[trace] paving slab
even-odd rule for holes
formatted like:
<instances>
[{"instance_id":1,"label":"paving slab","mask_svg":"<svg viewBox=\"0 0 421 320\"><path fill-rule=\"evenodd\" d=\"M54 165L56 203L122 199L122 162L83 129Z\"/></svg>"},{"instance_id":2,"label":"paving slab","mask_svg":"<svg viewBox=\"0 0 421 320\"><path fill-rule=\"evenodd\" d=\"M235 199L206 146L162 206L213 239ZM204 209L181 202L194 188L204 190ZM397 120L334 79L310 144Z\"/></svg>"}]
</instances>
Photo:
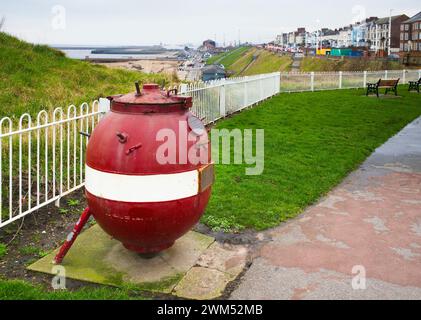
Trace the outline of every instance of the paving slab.
<instances>
[{"instance_id":1,"label":"paving slab","mask_svg":"<svg viewBox=\"0 0 421 320\"><path fill-rule=\"evenodd\" d=\"M214 242L202 255L197 261L197 265L188 271L186 275L177 285L174 290L174 295L190 299L202 300L209 299L216 299L222 295L227 285L241 274L247 263L249 255L249 251L247 247L240 245L225 244Z\"/></svg>"},{"instance_id":2,"label":"paving slab","mask_svg":"<svg viewBox=\"0 0 421 320\"><path fill-rule=\"evenodd\" d=\"M66 272L66 277L73 279L108 285L119 286L126 284L133 284L148 290L169 293L182 278L196 263L199 258L215 240L211 237L191 231L177 241L174 246L151 259L143 259L139 255L124 248L120 243L109 236L96 224L82 233L78 238L62 263ZM29 270L53 274L53 259L58 249L28 267Z\"/></svg>"},{"instance_id":3,"label":"paving slab","mask_svg":"<svg viewBox=\"0 0 421 320\"><path fill-rule=\"evenodd\" d=\"M242 272L246 265L248 256L248 249L244 246L239 245L223 244L216 242L214 242L199 259L197 263L200 266L207 268L215 269L228 274L235 278Z\"/></svg>"},{"instance_id":4,"label":"paving slab","mask_svg":"<svg viewBox=\"0 0 421 320\"><path fill-rule=\"evenodd\" d=\"M265 236L271 240L260 248L251 267L245 274L240 285L231 295L231 299L421 299L421 118L418 118L373 153L358 170L351 174L338 186L316 204L310 207L300 216L281 226L266 232Z\"/></svg>"},{"instance_id":5,"label":"paving slab","mask_svg":"<svg viewBox=\"0 0 421 320\"><path fill-rule=\"evenodd\" d=\"M201 267L193 267L187 274L177 285L174 290L174 294L177 296L190 299L201 300L205 300L214 299L220 297L225 289L226 285L232 280L233 280L231 275L218 270Z\"/></svg>"}]
</instances>

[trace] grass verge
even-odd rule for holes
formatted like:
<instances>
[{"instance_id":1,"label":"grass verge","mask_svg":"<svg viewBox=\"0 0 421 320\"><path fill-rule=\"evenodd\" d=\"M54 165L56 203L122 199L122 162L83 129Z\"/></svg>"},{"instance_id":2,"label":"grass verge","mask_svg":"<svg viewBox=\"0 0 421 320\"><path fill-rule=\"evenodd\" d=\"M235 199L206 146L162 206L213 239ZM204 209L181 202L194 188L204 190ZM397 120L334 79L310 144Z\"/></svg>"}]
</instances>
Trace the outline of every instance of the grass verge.
<instances>
[{"instance_id":1,"label":"grass verge","mask_svg":"<svg viewBox=\"0 0 421 320\"><path fill-rule=\"evenodd\" d=\"M392 61L371 60L356 58L350 58L338 59L322 57L305 57L302 61L299 69L303 72L319 72L342 71L368 71L391 70L401 70L406 68L398 62Z\"/></svg>"},{"instance_id":2,"label":"grass verge","mask_svg":"<svg viewBox=\"0 0 421 320\"><path fill-rule=\"evenodd\" d=\"M18 280L4 280L0 279L0 300L122 300L143 299L139 292L129 287L125 288L99 287L85 287L81 289L71 291L65 290L47 291L38 285L34 285L24 281Z\"/></svg>"}]
</instances>

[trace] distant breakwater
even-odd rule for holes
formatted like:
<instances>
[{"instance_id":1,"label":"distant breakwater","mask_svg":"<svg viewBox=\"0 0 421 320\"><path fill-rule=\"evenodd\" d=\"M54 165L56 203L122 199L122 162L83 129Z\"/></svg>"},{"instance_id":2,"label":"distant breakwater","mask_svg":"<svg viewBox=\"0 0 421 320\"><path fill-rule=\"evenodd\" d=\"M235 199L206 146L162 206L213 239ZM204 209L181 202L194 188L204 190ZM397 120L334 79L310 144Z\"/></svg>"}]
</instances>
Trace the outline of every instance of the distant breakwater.
<instances>
[{"instance_id":1,"label":"distant breakwater","mask_svg":"<svg viewBox=\"0 0 421 320\"><path fill-rule=\"evenodd\" d=\"M150 55L160 54L164 53L169 50L126 50L102 49L95 49L90 52L93 54L114 54L119 55L123 54Z\"/></svg>"}]
</instances>

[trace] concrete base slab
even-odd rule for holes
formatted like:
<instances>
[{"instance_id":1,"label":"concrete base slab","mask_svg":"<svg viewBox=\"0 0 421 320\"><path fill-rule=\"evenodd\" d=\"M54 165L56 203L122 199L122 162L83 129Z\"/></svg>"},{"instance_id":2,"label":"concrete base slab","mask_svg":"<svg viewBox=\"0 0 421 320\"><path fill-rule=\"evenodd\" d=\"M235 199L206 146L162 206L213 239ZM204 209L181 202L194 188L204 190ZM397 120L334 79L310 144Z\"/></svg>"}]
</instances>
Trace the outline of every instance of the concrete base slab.
<instances>
[{"instance_id":1,"label":"concrete base slab","mask_svg":"<svg viewBox=\"0 0 421 320\"><path fill-rule=\"evenodd\" d=\"M62 265L65 269L65 277L78 280L113 286L133 285L138 289L155 292L166 293L171 293L179 297L191 299L212 299L221 296L229 282L233 281L244 269L248 255L248 249L243 246L224 245L216 242L214 238L192 231L177 241L174 246L151 259L144 259L137 254L124 248L122 244L108 236L99 226L95 225L80 235L64 260ZM58 249L28 267L29 270L56 275L52 261Z\"/></svg>"},{"instance_id":2,"label":"concrete base slab","mask_svg":"<svg viewBox=\"0 0 421 320\"><path fill-rule=\"evenodd\" d=\"M176 242L174 246L151 259L144 259L137 254L126 249L117 241L108 236L97 224L80 235L64 260L62 266L65 267L66 277L73 279L108 285L119 286L126 284L132 284L147 290L166 293L170 293L183 276L192 268L210 245L214 242L214 238L195 232L190 232ZM29 270L51 274L55 274L52 262L54 257L58 249L28 267Z\"/></svg>"}]
</instances>

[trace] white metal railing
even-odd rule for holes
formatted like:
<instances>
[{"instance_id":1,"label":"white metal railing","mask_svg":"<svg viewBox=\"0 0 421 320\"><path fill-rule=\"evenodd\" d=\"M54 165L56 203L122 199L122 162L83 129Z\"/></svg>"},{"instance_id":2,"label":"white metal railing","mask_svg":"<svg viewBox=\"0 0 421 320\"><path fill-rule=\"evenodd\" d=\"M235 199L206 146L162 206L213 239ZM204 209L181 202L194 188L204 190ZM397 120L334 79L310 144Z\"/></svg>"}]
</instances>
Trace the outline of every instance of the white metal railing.
<instances>
[{"instance_id":1,"label":"white metal railing","mask_svg":"<svg viewBox=\"0 0 421 320\"><path fill-rule=\"evenodd\" d=\"M299 92L306 91L329 90L344 89L361 88L365 88L368 82L377 82L380 78L385 79L395 79L400 78L400 84L406 84L410 81L417 81L421 76L421 70L385 70L383 71L336 72L310 72L306 73L298 72L281 73L280 75L281 79L280 92Z\"/></svg>"},{"instance_id":2,"label":"white metal railing","mask_svg":"<svg viewBox=\"0 0 421 320\"><path fill-rule=\"evenodd\" d=\"M23 114L16 123L9 117L1 118L0 123L0 228L27 215L53 202L59 203L60 198L84 186L84 158L88 138L79 132L90 133L104 114L109 110L108 100L101 99L89 105L85 102L78 108L73 105L64 110L58 107L50 113L44 110L40 111L34 119L27 113ZM186 85L182 84L177 88L181 94L193 97L193 112L207 124L211 123L230 114L243 109L279 93L280 83L280 73L268 74Z\"/></svg>"},{"instance_id":3,"label":"white metal railing","mask_svg":"<svg viewBox=\"0 0 421 320\"><path fill-rule=\"evenodd\" d=\"M15 124L11 117L1 118L0 123L0 228L52 202L58 202L60 198L78 189L84 185L84 154L88 138L79 132L91 132L106 110L101 110L98 101L94 101L90 106L85 102L78 108L72 104L65 110L57 108L51 112L41 110L34 119L27 113L23 114Z\"/></svg>"},{"instance_id":4,"label":"white metal railing","mask_svg":"<svg viewBox=\"0 0 421 320\"><path fill-rule=\"evenodd\" d=\"M225 79L203 83L194 83L189 85L185 84L180 85L178 89L181 94L188 95L193 97L193 105L192 112L200 118L207 124L211 123L228 115L241 110L268 98L279 93L280 83L280 72L265 74L259 75Z\"/></svg>"}]
</instances>

